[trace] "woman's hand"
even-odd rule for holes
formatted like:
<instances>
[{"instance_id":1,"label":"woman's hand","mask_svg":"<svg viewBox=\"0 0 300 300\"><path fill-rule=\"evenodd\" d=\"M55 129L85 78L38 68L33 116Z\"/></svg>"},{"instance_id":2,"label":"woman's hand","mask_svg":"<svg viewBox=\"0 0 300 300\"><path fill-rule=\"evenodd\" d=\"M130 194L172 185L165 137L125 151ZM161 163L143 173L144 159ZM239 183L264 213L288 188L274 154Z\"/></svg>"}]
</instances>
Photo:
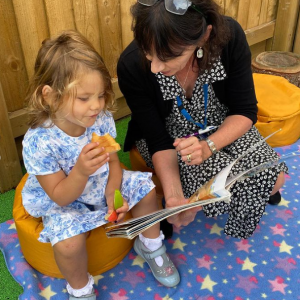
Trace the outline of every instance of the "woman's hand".
<instances>
[{"instance_id":1,"label":"woman's hand","mask_svg":"<svg viewBox=\"0 0 300 300\"><path fill-rule=\"evenodd\" d=\"M183 161L188 165L198 165L200 164L207 159L212 155L211 151L208 146L207 142L202 140L202 141L198 140L198 138L194 137L190 137L188 138L177 138L173 144L176 150L181 156Z\"/></svg>"},{"instance_id":2,"label":"woman's hand","mask_svg":"<svg viewBox=\"0 0 300 300\"><path fill-rule=\"evenodd\" d=\"M177 227L186 226L190 223L193 222L198 211L202 210L202 207L198 207L191 209L187 210L168 218L168 222L176 226ZM176 198L170 198L166 203L166 208L174 207L180 205L187 204L189 201L189 199L184 199L180 200Z\"/></svg>"},{"instance_id":3,"label":"woman's hand","mask_svg":"<svg viewBox=\"0 0 300 300\"><path fill-rule=\"evenodd\" d=\"M102 154L104 155L96 156L99 154L105 149L103 148L95 148L100 144L98 143L90 143L84 147L83 148L74 167L78 173L82 174L83 176L87 177L94 173L95 172L106 163L109 159L109 155L108 153Z\"/></svg>"}]
</instances>

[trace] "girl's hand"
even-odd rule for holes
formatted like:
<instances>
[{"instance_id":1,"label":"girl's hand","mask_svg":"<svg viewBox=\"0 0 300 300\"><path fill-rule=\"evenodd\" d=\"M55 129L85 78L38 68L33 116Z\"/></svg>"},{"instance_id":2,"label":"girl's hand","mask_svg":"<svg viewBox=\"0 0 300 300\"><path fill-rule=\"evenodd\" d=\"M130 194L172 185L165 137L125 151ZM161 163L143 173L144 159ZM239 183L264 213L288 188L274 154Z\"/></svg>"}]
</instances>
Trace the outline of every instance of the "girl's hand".
<instances>
[{"instance_id":1,"label":"girl's hand","mask_svg":"<svg viewBox=\"0 0 300 300\"><path fill-rule=\"evenodd\" d=\"M123 220L125 216L129 209L129 207L127 202L123 197L123 206L117 209L116 212L118 216L117 220L114 222L117 223ZM108 214L109 215L114 211L113 198L112 201L108 201L107 199L108 211L107 215Z\"/></svg>"},{"instance_id":2,"label":"girl's hand","mask_svg":"<svg viewBox=\"0 0 300 300\"><path fill-rule=\"evenodd\" d=\"M98 156L97 155L101 153L104 149L103 147L101 148L94 148L99 145L98 141L97 143L90 143L84 147L83 148L73 169L76 168L77 172L81 173L82 175L87 177L94 173L95 172L102 166L107 162L109 161L109 155L108 153Z\"/></svg>"},{"instance_id":3,"label":"girl's hand","mask_svg":"<svg viewBox=\"0 0 300 300\"><path fill-rule=\"evenodd\" d=\"M177 138L173 144L176 150L181 156L183 161L188 165L197 165L201 164L204 160L208 159L212 154L208 146L206 141L201 141L197 139L199 138L194 137L191 137L187 138Z\"/></svg>"}]
</instances>

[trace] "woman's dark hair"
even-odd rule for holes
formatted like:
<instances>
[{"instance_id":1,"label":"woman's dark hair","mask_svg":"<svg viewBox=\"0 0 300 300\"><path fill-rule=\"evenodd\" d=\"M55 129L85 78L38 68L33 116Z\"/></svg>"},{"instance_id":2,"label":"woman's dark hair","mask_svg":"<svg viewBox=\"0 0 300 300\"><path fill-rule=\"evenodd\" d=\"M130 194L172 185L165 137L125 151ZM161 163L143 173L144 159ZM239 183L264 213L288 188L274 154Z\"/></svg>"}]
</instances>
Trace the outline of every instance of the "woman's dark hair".
<instances>
[{"instance_id":1,"label":"woman's dark hair","mask_svg":"<svg viewBox=\"0 0 300 300\"><path fill-rule=\"evenodd\" d=\"M218 58L224 45L228 42L230 35L229 27L224 17L220 13L220 7L212 0L193 0L192 2L202 14L190 7L184 15L180 16L166 11L164 1L159 0L152 6L145 6L138 3L134 4L131 8L131 12L133 16L132 28L137 42L142 52L151 54L154 51L158 58L163 61L177 57L181 55L186 46L197 45L206 31L207 25L212 25L212 30L208 40L203 47L204 51L203 58L197 60L200 70L209 69L213 61Z\"/></svg>"}]
</instances>

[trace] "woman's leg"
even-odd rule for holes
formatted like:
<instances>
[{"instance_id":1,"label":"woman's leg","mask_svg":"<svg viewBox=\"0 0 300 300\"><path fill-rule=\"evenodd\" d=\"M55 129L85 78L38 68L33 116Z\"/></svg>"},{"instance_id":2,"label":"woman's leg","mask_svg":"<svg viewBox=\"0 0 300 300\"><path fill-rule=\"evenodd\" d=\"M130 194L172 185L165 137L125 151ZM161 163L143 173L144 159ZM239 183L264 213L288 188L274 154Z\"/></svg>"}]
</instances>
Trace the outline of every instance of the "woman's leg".
<instances>
[{"instance_id":1,"label":"woman's leg","mask_svg":"<svg viewBox=\"0 0 300 300\"><path fill-rule=\"evenodd\" d=\"M285 181L284 172L281 172L278 177L276 182L271 193L271 196L275 194L277 192L278 192L280 188L284 185Z\"/></svg>"},{"instance_id":2,"label":"woman's leg","mask_svg":"<svg viewBox=\"0 0 300 300\"><path fill-rule=\"evenodd\" d=\"M57 243L53 247L55 259L58 266L62 274L67 281L73 289L80 289L86 286L89 281L88 274L87 266L88 258L87 259L86 241L87 233L83 234L80 234Z\"/></svg>"}]
</instances>

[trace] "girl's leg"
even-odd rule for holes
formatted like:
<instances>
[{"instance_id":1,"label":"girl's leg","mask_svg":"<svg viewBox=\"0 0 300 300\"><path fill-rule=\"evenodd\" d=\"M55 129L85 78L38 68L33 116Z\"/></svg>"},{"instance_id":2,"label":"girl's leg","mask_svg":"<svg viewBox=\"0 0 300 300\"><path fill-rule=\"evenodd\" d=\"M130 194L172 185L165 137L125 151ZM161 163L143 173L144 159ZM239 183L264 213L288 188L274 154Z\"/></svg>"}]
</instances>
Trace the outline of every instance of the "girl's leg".
<instances>
[{"instance_id":1,"label":"girl's leg","mask_svg":"<svg viewBox=\"0 0 300 300\"><path fill-rule=\"evenodd\" d=\"M160 231L160 224L158 223L149 228L139 235L135 241L134 246L136 253L140 255L149 265L155 278L162 284L166 286L171 287L175 286L179 283L180 279L179 273L174 265L166 253L166 249L162 242L164 238L163 234ZM158 204L156 198L156 193L154 189L153 189L135 206L131 209L133 217L138 217L156 211L158 208Z\"/></svg>"},{"instance_id":2,"label":"girl's leg","mask_svg":"<svg viewBox=\"0 0 300 300\"><path fill-rule=\"evenodd\" d=\"M62 274L72 289L73 290L78 290L82 289L86 287L86 292L79 292L79 295L73 295L79 297L85 294L91 294L93 289L93 279L89 277L87 267L88 260L86 248L86 244L87 232L62 241L57 243L53 246L54 254L56 262Z\"/></svg>"},{"instance_id":3,"label":"girl's leg","mask_svg":"<svg viewBox=\"0 0 300 300\"><path fill-rule=\"evenodd\" d=\"M145 215L155 211L158 210L158 205L156 197L156 193L155 189L153 189L136 205L131 209L132 214L134 218L137 217ZM160 227L159 222L142 233L144 237L153 239L158 237L160 234Z\"/></svg>"}]
</instances>

